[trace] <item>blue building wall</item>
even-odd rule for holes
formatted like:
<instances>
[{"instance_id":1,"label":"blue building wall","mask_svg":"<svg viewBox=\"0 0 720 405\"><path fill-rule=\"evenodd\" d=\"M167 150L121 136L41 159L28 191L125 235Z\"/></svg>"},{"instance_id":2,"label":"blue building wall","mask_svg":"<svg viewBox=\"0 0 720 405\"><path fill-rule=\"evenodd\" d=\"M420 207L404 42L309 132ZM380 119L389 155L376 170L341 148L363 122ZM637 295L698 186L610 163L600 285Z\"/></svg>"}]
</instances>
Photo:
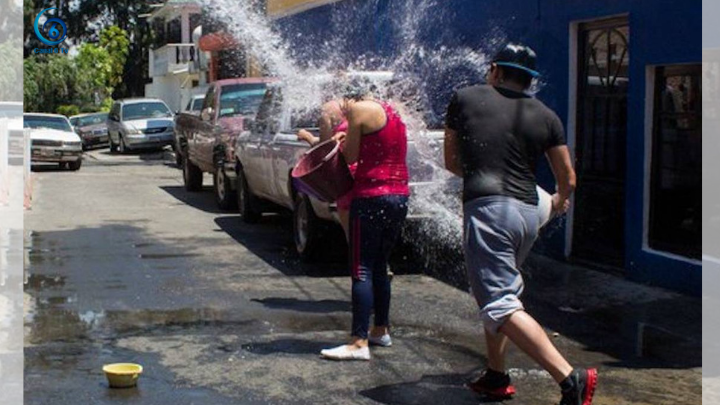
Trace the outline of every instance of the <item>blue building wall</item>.
<instances>
[{"instance_id":1,"label":"blue building wall","mask_svg":"<svg viewBox=\"0 0 720 405\"><path fill-rule=\"evenodd\" d=\"M622 15L628 15L630 28L630 75L627 153L625 232L626 254L625 268L632 279L648 282L699 295L702 278L700 263L643 250L646 169L646 83L648 66L701 62L702 20L701 0L596 0L590 1L554 0L443 0L430 10L417 31L416 42L428 48L465 46L484 51L492 55L497 47L507 41L523 42L534 48L539 56L539 68L543 74L543 88L537 97L557 112L567 126L569 109L570 57L570 37L571 23ZM414 0L345 0L275 21L276 27L290 39L297 54L309 59L321 59L327 51L318 47L318 43L341 40L334 45L348 60L354 60L362 55L373 55L386 62L401 54L404 42L398 38L408 2ZM420 71L426 81L437 83L438 92L432 101L438 111L443 109L454 89L482 79L454 73L438 74ZM564 232L555 232L544 244L552 255L561 256L565 248ZM552 184L552 177L546 167L541 169L540 182L546 185Z\"/></svg>"}]
</instances>

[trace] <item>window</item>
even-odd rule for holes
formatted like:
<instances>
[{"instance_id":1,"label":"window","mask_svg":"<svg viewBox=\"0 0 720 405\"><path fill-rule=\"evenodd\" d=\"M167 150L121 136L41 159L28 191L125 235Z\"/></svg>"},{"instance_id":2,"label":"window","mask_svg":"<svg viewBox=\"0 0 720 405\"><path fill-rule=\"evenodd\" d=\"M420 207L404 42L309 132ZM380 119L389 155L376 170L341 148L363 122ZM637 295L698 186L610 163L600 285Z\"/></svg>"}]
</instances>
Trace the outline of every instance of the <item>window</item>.
<instances>
[{"instance_id":1,"label":"window","mask_svg":"<svg viewBox=\"0 0 720 405\"><path fill-rule=\"evenodd\" d=\"M157 118L165 118L172 117L172 114L166 105L161 102L141 102L139 103L127 104L123 106L122 115L123 122L124 121Z\"/></svg>"},{"instance_id":2,"label":"window","mask_svg":"<svg viewBox=\"0 0 720 405\"><path fill-rule=\"evenodd\" d=\"M702 125L701 64L661 67L657 68L655 88L650 210L649 237L649 246L654 249L699 259L701 255L702 177Z\"/></svg>"}]
</instances>

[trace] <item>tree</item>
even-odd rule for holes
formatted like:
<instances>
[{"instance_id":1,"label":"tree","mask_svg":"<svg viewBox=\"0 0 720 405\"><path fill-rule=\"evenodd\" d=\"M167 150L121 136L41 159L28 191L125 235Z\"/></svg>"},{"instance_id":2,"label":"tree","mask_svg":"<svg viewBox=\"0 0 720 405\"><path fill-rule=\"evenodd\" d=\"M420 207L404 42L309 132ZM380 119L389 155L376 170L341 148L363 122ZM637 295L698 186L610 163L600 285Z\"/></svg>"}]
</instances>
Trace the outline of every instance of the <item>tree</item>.
<instances>
[{"instance_id":1,"label":"tree","mask_svg":"<svg viewBox=\"0 0 720 405\"><path fill-rule=\"evenodd\" d=\"M117 26L111 26L101 31L100 36L100 46L106 50L109 57L109 61L111 69L108 79L108 83L113 89L122 82L125 65L129 54L130 47L130 43L127 32Z\"/></svg>"},{"instance_id":2,"label":"tree","mask_svg":"<svg viewBox=\"0 0 720 405\"><path fill-rule=\"evenodd\" d=\"M148 72L148 51L154 34L144 19L140 16L151 12L151 5L163 3L165 0L25 0L24 5L24 31L25 57L29 57L35 47L44 47L35 37L33 25L35 18L39 12L48 7L57 7L58 16L67 23L69 44L95 43L100 41L103 28L115 25L126 32L129 43L122 73L122 80L115 85L114 96L118 98L143 94Z\"/></svg>"}]
</instances>

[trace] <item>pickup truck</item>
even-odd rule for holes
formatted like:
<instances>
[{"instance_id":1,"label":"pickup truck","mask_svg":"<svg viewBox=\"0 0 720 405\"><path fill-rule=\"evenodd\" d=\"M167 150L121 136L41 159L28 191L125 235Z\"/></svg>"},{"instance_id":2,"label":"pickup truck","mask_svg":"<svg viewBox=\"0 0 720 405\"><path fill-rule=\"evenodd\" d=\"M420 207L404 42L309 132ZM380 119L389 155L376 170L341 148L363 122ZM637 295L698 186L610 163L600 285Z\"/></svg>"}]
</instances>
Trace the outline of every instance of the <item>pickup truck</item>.
<instances>
[{"instance_id":1,"label":"pickup truck","mask_svg":"<svg viewBox=\"0 0 720 405\"><path fill-rule=\"evenodd\" d=\"M236 136L243 130L243 119L254 118L265 93L267 84L274 80L270 78L243 78L220 80L211 84L208 89L199 115L187 112L178 114L175 120L176 149L180 156L178 160L182 165L185 189L190 192L201 191L203 182L203 173L213 173L213 189L218 206L223 210L233 209L236 203L235 190L235 166L234 149Z\"/></svg>"},{"instance_id":2,"label":"pickup truck","mask_svg":"<svg viewBox=\"0 0 720 405\"><path fill-rule=\"evenodd\" d=\"M245 130L237 139L235 147L235 166L237 182L237 204L243 221L250 223L257 222L266 207L277 206L291 210L293 214L293 231L296 250L303 260L313 260L316 256L324 222L338 222L335 205L322 202L303 194L294 188L290 173L298 160L309 148L308 144L297 139L296 134L299 128L311 129L317 125L317 113L292 111L283 101L281 83L270 84L254 121L248 121ZM434 169L420 155L409 135L408 160L411 190L431 182ZM434 141L438 154L444 132L439 131L431 131L428 135ZM419 214L411 212L411 217Z\"/></svg>"}]
</instances>

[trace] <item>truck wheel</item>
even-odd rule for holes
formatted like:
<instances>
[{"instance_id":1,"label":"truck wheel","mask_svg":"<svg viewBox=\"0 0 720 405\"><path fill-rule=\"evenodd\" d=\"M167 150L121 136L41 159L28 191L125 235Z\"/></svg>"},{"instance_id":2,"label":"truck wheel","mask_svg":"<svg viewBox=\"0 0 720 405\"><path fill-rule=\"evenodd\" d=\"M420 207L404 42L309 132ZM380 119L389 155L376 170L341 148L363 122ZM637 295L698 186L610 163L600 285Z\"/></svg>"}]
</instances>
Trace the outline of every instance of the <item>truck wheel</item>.
<instances>
[{"instance_id":1,"label":"truck wheel","mask_svg":"<svg viewBox=\"0 0 720 405\"><path fill-rule=\"evenodd\" d=\"M298 192L294 201L293 218L293 234L296 249L302 261L307 262L316 261L320 237L319 229L321 225L319 218L315 214L308 196Z\"/></svg>"},{"instance_id":2,"label":"truck wheel","mask_svg":"<svg viewBox=\"0 0 720 405\"><path fill-rule=\"evenodd\" d=\"M236 194L239 213L241 218L244 223L251 224L256 223L260 220L262 213L258 206L257 200L255 196L253 196L248 186L243 170L239 168L237 175L237 190Z\"/></svg>"},{"instance_id":3,"label":"truck wheel","mask_svg":"<svg viewBox=\"0 0 720 405\"><path fill-rule=\"evenodd\" d=\"M195 164L191 163L189 159L184 159L183 170L183 178L186 191L193 192L202 191L203 176L203 172Z\"/></svg>"},{"instance_id":4,"label":"truck wheel","mask_svg":"<svg viewBox=\"0 0 720 405\"><path fill-rule=\"evenodd\" d=\"M82 164L82 159L78 159L77 161L71 162L68 163L68 167L70 171L77 171L81 168Z\"/></svg>"},{"instance_id":5,"label":"truck wheel","mask_svg":"<svg viewBox=\"0 0 720 405\"><path fill-rule=\"evenodd\" d=\"M221 168L217 168L214 174L213 179L214 190L217 204L220 209L224 211L228 211L237 208L238 200L227 176Z\"/></svg>"},{"instance_id":6,"label":"truck wheel","mask_svg":"<svg viewBox=\"0 0 720 405\"><path fill-rule=\"evenodd\" d=\"M176 167L178 168L182 168L183 164L183 159L182 152L176 141L174 144L173 142L173 150L175 154L175 159Z\"/></svg>"}]
</instances>

